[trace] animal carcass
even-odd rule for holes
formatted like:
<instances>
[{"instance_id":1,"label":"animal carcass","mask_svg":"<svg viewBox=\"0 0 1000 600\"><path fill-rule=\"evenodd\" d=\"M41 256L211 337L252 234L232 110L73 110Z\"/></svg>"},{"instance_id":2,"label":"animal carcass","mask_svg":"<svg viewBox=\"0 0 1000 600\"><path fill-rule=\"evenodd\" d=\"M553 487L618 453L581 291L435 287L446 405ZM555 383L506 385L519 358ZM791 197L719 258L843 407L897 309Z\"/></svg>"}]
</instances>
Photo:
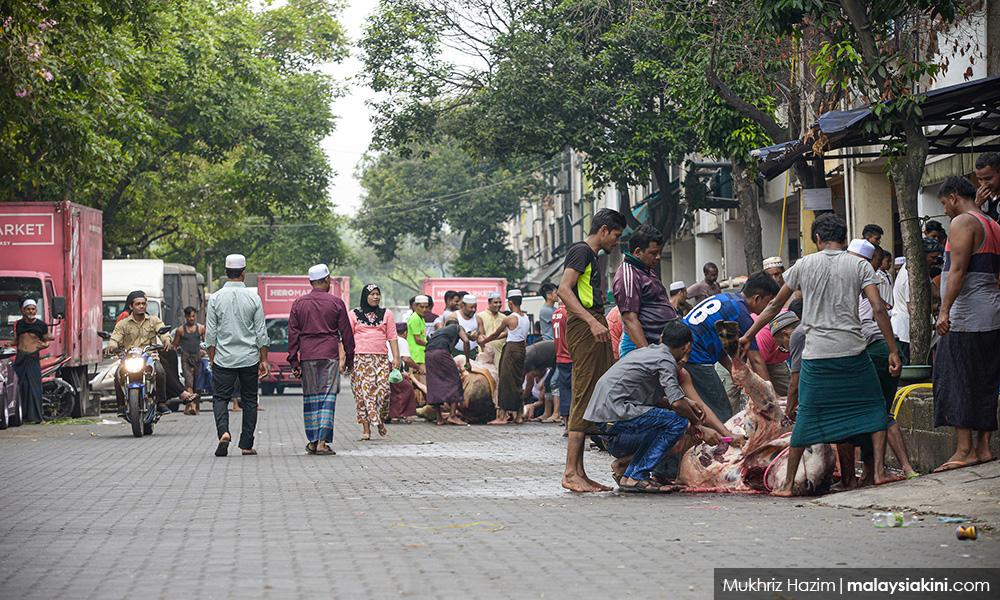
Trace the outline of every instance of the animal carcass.
<instances>
[{"instance_id":1,"label":"animal carcass","mask_svg":"<svg viewBox=\"0 0 1000 600\"><path fill-rule=\"evenodd\" d=\"M691 491L768 492L782 486L785 481L791 424L784 414L784 399L777 397L771 384L752 371L737 357L733 357L733 382L742 388L750 399L746 408L732 417L725 425L734 433L745 436L746 440L742 447L731 445L725 450L703 443L697 443L686 451L681 460L677 482L686 485ZM793 491L796 495L824 493L833 481L837 455L828 444L817 444L806 449L796 475Z\"/></svg>"}]
</instances>

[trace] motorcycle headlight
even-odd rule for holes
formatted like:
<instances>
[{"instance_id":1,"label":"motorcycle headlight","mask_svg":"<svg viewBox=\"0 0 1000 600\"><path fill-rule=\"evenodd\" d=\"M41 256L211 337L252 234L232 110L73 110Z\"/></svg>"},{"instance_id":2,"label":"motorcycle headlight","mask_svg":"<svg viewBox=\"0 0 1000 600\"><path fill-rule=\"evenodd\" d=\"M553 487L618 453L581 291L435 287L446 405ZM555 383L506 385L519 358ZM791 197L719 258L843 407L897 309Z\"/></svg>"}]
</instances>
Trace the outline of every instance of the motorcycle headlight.
<instances>
[{"instance_id":1,"label":"motorcycle headlight","mask_svg":"<svg viewBox=\"0 0 1000 600\"><path fill-rule=\"evenodd\" d=\"M132 374L139 373L143 371L145 367L145 360L141 357L131 357L126 359L125 364L125 368L127 372Z\"/></svg>"}]
</instances>

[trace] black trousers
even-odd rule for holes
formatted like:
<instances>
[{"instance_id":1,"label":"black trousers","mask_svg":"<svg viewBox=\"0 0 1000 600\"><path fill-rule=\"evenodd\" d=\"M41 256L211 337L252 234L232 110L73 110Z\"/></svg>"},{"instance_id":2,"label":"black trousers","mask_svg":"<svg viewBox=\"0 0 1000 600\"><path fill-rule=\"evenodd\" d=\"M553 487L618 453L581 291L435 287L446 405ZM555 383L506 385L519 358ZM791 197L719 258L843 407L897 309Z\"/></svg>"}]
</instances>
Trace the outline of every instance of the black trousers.
<instances>
[{"instance_id":1,"label":"black trousers","mask_svg":"<svg viewBox=\"0 0 1000 600\"><path fill-rule=\"evenodd\" d=\"M229 432L229 405L233 395L234 389L238 381L240 396L240 405L242 409L242 425L239 446L242 450L253 448L254 442L254 434L257 422L258 402L258 363L248 367L230 368L213 365L212 370L214 392L213 397L213 406L218 438Z\"/></svg>"},{"instance_id":2,"label":"black trousers","mask_svg":"<svg viewBox=\"0 0 1000 600\"><path fill-rule=\"evenodd\" d=\"M166 381L166 374L163 365L158 361L153 362L154 371L156 402L159 404L165 403L167 398ZM119 366L115 380L115 391L119 410L123 410L125 405L125 397L122 382L127 375L123 362Z\"/></svg>"}]
</instances>

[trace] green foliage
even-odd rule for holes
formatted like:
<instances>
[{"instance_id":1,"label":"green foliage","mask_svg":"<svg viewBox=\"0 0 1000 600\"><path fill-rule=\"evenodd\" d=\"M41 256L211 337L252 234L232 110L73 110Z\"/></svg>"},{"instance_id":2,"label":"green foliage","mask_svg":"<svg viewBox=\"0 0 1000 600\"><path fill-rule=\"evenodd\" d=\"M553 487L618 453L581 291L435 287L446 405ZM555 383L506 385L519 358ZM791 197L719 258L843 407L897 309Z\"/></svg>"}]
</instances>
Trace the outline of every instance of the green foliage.
<instances>
[{"instance_id":1,"label":"green foliage","mask_svg":"<svg viewBox=\"0 0 1000 600\"><path fill-rule=\"evenodd\" d=\"M0 197L12 199L51 200L66 198L104 210L107 256L164 256L202 266L209 260L217 263L230 240L265 253L260 237L245 233L245 224L309 221L322 224L331 220L327 188L331 170L319 144L334 129L329 104L336 91L331 81L316 70L318 63L343 58L346 42L335 16L338 5L318 0L291 0L278 7L254 13L247 0L83 1L15 3L0 40L0 52L8 69L0 69L3 89L15 91L0 98L4 118L0 136ZM326 251L341 251L335 237Z\"/></svg>"},{"instance_id":2,"label":"green foliage","mask_svg":"<svg viewBox=\"0 0 1000 600\"><path fill-rule=\"evenodd\" d=\"M353 224L380 260L388 262L396 256L407 240L428 248L437 245L452 231L460 234L459 249L454 269L465 276L498 276L516 280L522 274L512 259L501 225L517 213L521 198L545 188L528 164L520 172L492 163L473 160L461 147L447 139L439 143L416 145L368 159L362 168L361 182L366 191L366 198Z\"/></svg>"}]
</instances>

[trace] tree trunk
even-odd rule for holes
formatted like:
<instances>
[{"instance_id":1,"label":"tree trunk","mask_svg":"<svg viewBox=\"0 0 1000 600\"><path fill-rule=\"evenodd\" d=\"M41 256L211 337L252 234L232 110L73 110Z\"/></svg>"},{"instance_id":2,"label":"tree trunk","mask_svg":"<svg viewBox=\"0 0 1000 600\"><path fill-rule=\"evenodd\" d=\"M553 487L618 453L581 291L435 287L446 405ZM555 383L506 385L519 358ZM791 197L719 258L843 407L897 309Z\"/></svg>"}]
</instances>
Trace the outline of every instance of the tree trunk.
<instances>
[{"instance_id":1,"label":"tree trunk","mask_svg":"<svg viewBox=\"0 0 1000 600\"><path fill-rule=\"evenodd\" d=\"M929 275L922 243L921 225L918 218L917 200L919 187L928 153L928 143L921 127L912 121L904 125L906 154L891 159L889 169L895 186L906 265L910 286L909 312L910 316L910 359L912 364L928 364L931 329L931 295Z\"/></svg>"},{"instance_id":2,"label":"tree trunk","mask_svg":"<svg viewBox=\"0 0 1000 600\"><path fill-rule=\"evenodd\" d=\"M746 165L740 157L732 157L733 168L732 175L734 194L740 203L740 210L744 225L745 243L745 257L749 274L762 270L763 259L761 225L758 207L758 187Z\"/></svg>"}]
</instances>

